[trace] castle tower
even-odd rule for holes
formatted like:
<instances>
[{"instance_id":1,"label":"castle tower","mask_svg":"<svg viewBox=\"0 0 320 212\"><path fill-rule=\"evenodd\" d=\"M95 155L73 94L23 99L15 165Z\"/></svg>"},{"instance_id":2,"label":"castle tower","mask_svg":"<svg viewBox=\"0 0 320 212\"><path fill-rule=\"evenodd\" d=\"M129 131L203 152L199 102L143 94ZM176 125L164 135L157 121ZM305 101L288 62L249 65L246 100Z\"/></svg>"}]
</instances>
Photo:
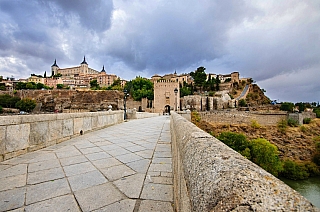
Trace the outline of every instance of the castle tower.
<instances>
[{"instance_id":1,"label":"castle tower","mask_svg":"<svg viewBox=\"0 0 320 212\"><path fill-rule=\"evenodd\" d=\"M56 62L56 58L54 62L54 63L51 67L52 76L57 74L58 73L59 67Z\"/></svg>"},{"instance_id":2,"label":"castle tower","mask_svg":"<svg viewBox=\"0 0 320 212\"><path fill-rule=\"evenodd\" d=\"M169 110L180 110L180 95L179 82L175 80L163 80L159 79L161 80L154 81L154 108L156 113L169 112L165 110L171 109ZM175 89L179 89L177 93L174 93Z\"/></svg>"},{"instance_id":3,"label":"castle tower","mask_svg":"<svg viewBox=\"0 0 320 212\"><path fill-rule=\"evenodd\" d=\"M81 64L80 65L80 73L84 74L88 74L88 63L86 61L85 55L84 58Z\"/></svg>"},{"instance_id":4,"label":"castle tower","mask_svg":"<svg viewBox=\"0 0 320 212\"><path fill-rule=\"evenodd\" d=\"M102 68L101 73L104 73L102 72L106 73L104 66L103 64L103 70Z\"/></svg>"}]
</instances>

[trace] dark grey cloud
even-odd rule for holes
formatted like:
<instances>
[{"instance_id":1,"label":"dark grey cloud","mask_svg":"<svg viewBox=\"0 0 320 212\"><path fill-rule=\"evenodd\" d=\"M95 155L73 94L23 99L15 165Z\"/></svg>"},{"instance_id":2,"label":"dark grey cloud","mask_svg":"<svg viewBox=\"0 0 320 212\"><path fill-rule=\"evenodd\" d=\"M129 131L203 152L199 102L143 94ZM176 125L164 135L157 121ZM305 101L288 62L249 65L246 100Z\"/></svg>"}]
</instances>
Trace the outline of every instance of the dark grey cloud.
<instances>
[{"instance_id":1,"label":"dark grey cloud","mask_svg":"<svg viewBox=\"0 0 320 212\"><path fill-rule=\"evenodd\" d=\"M16 0L0 0L0 75L20 77L28 77L31 73L42 74L49 69L56 58L60 67L77 66L85 54L90 67L100 70L103 64L108 72L116 74L125 79L131 79L138 75L150 77L154 74L172 73L175 69L179 73L191 72L199 66L205 66L208 72L221 74L239 71L241 76L252 77L265 89L271 98L295 101L316 101L320 96L317 79L320 79L320 2L316 0L290 0L283 2L272 0L264 1L232 0L220 1L216 0L184 1L161 0L157 1L143 0L97 0L93 1L83 0L32 0L28 1Z\"/></svg>"}]
</instances>

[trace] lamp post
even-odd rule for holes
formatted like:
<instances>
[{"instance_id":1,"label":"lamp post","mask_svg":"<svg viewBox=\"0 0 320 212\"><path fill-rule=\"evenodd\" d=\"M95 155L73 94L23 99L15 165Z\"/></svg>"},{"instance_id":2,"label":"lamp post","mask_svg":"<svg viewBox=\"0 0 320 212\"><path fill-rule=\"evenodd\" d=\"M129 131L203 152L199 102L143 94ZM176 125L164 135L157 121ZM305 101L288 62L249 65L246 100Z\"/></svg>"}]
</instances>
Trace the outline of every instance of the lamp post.
<instances>
[{"instance_id":1,"label":"lamp post","mask_svg":"<svg viewBox=\"0 0 320 212\"><path fill-rule=\"evenodd\" d=\"M177 111L177 97L178 89L176 88L174 89L175 97L175 111Z\"/></svg>"},{"instance_id":2,"label":"lamp post","mask_svg":"<svg viewBox=\"0 0 320 212\"><path fill-rule=\"evenodd\" d=\"M127 118L126 109L126 100L129 95L127 91L128 90L124 90L124 120L128 119Z\"/></svg>"}]
</instances>

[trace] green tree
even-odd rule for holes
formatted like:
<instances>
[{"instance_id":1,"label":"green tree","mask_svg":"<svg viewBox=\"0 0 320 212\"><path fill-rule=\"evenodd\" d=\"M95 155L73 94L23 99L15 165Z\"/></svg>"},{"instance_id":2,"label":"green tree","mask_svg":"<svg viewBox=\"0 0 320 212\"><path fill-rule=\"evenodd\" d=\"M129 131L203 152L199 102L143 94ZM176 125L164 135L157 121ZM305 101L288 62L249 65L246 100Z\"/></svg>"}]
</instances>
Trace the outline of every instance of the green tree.
<instances>
[{"instance_id":1,"label":"green tree","mask_svg":"<svg viewBox=\"0 0 320 212\"><path fill-rule=\"evenodd\" d=\"M56 85L57 89L63 89L64 85L62 84L58 84Z\"/></svg>"},{"instance_id":2,"label":"green tree","mask_svg":"<svg viewBox=\"0 0 320 212\"><path fill-rule=\"evenodd\" d=\"M15 89L19 90L26 89L26 83L22 82L19 82L16 84L16 88Z\"/></svg>"},{"instance_id":3,"label":"green tree","mask_svg":"<svg viewBox=\"0 0 320 212\"><path fill-rule=\"evenodd\" d=\"M295 106L298 106L299 110L299 112L303 112L306 108L306 105L304 103L300 102L298 103L296 103Z\"/></svg>"},{"instance_id":4,"label":"green tree","mask_svg":"<svg viewBox=\"0 0 320 212\"><path fill-rule=\"evenodd\" d=\"M247 106L247 103L245 99L240 99L238 104L240 107L244 107Z\"/></svg>"},{"instance_id":5,"label":"green tree","mask_svg":"<svg viewBox=\"0 0 320 212\"><path fill-rule=\"evenodd\" d=\"M148 98L149 100L153 100L154 98L154 93L153 84L150 80L140 77L136 77L135 79L128 82L126 84L124 89L126 89L130 94L133 98L134 100L139 101L143 98Z\"/></svg>"},{"instance_id":6,"label":"green tree","mask_svg":"<svg viewBox=\"0 0 320 212\"><path fill-rule=\"evenodd\" d=\"M217 138L224 143L236 151L240 152L241 151L245 150L246 148L250 146L250 144L245 135L241 134L242 133L226 132L222 132Z\"/></svg>"},{"instance_id":7,"label":"green tree","mask_svg":"<svg viewBox=\"0 0 320 212\"><path fill-rule=\"evenodd\" d=\"M200 92L201 90L201 89L205 84L207 76L206 75L205 70L207 70L203 67L198 67L196 71L195 72L191 72L190 75L194 80L194 83L196 87L200 87Z\"/></svg>"},{"instance_id":8,"label":"green tree","mask_svg":"<svg viewBox=\"0 0 320 212\"><path fill-rule=\"evenodd\" d=\"M281 176L285 176L284 177L289 179L296 180L307 179L309 176L308 170L306 166L304 164L300 164L290 160L285 160L283 164L283 171L281 172Z\"/></svg>"},{"instance_id":9,"label":"green tree","mask_svg":"<svg viewBox=\"0 0 320 212\"><path fill-rule=\"evenodd\" d=\"M0 108L0 113L3 113L3 109L1 105Z\"/></svg>"},{"instance_id":10,"label":"green tree","mask_svg":"<svg viewBox=\"0 0 320 212\"><path fill-rule=\"evenodd\" d=\"M37 83L36 86L37 89L42 89L46 86L45 85L41 83Z\"/></svg>"},{"instance_id":11,"label":"green tree","mask_svg":"<svg viewBox=\"0 0 320 212\"><path fill-rule=\"evenodd\" d=\"M92 90L96 90L100 89L100 87L97 81L97 79L93 79L95 80L90 81L90 87Z\"/></svg>"},{"instance_id":12,"label":"green tree","mask_svg":"<svg viewBox=\"0 0 320 212\"><path fill-rule=\"evenodd\" d=\"M0 83L0 90L6 91L4 90L6 90L5 83Z\"/></svg>"},{"instance_id":13,"label":"green tree","mask_svg":"<svg viewBox=\"0 0 320 212\"><path fill-rule=\"evenodd\" d=\"M33 82L28 82L26 85L26 89L36 89L36 84Z\"/></svg>"},{"instance_id":14,"label":"green tree","mask_svg":"<svg viewBox=\"0 0 320 212\"><path fill-rule=\"evenodd\" d=\"M278 176L279 172L283 171L282 170L282 164L279 158L279 155L277 147L265 139L261 138L259 138L251 141L251 154L253 162L260 166L261 167L275 176Z\"/></svg>"},{"instance_id":15,"label":"green tree","mask_svg":"<svg viewBox=\"0 0 320 212\"><path fill-rule=\"evenodd\" d=\"M5 95L0 95L0 106L8 108L14 108L16 103L16 102L20 101L20 98L18 97L13 97L7 94L3 94Z\"/></svg>"},{"instance_id":16,"label":"green tree","mask_svg":"<svg viewBox=\"0 0 320 212\"><path fill-rule=\"evenodd\" d=\"M34 109L36 105L36 101L28 98L24 98L26 99L23 99L17 102L16 104L16 108L20 109L22 111L30 112Z\"/></svg>"},{"instance_id":17,"label":"green tree","mask_svg":"<svg viewBox=\"0 0 320 212\"><path fill-rule=\"evenodd\" d=\"M180 90L180 97L191 95L191 89L192 88L188 87L184 86L186 87L181 87Z\"/></svg>"},{"instance_id":18,"label":"green tree","mask_svg":"<svg viewBox=\"0 0 320 212\"><path fill-rule=\"evenodd\" d=\"M280 110L285 111L292 112L294 107L294 104L290 102L285 102L281 104L280 109Z\"/></svg>"}]
</instances>

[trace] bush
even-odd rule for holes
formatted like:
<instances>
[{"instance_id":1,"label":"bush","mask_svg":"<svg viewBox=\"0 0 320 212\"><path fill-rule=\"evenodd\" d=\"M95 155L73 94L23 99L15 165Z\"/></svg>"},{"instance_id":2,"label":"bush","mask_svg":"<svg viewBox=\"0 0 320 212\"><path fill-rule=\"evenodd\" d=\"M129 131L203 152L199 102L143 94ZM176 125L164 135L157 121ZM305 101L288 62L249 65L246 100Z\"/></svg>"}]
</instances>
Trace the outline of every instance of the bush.
<instances>
[{"instance_id":1,"label":"bush","mask_svg":"<svg viewBox=\"0 0 320 212\"><path fill-rule=\"evenodd\" d=\"M238 104L239 104L240 107L243 107L247 106L247 103L245 99L240 99Z\"/></svg>"},{"instance_id":2,"label":"bush","mask_svg":"<svg viewBox=\"0 0 320 212\"><path fill-rule=\"evenodd\" d=\"M313 139L318 142L315 143L316 148L316 152L313 157L313 162L319 166L320 166L320 142L316 140L319 140L320 138L320 136L317 136L317 137Z\"/></svg>"},{"instance_id":3,"label":"bush","mask_svg":"<svg viewBox=\"0 0 320 212\"><path fill-rule=\"evenodd\" d=\"M281 104L280 109L280 110L285 111L292 112L294 107L294 104L290 102L285 102Z\"/></svg>"},{"instance_id":4,"label":"bush","mask_svg":"<svg viewBox=\"0 0 320 212\"><path fill-rule=\"evenodd\" d=\"M303 120L303 124L310 124L311 120L311 118L304 118Z\"/></svg>"},{"instance_id":5,"label":"bush","mask_svg":"<svg viewBox=\"0 0 320 212\"><path fill-rule=\"evenodd\" d=\"M0 113L3 113L3 109L1 105L0 108Z\"/></svg>"},{"instance_id":6,"label":"bush","mask_svg":"<svg viewBox=\"0 0 320 212\"><path fill-rule=\"evenodd\" d=\"M275 176L278 176L278 173L282 171L282 164L279 158L279 155L277 147L265 139L262 138L258 138L251 141L251 153L252 161L267 171Z\"/></svg>"},{"instance_id":7,"label":"bush","mask_svg":"<svg viewBox=\"0 0 320 212\"><path fill-rule=\"evenodd\" d=\"M284 133L286 132L288 125L286 120L284 119L283 119L279 121L277 125L279 132Z\"/></svg>"},{"instance_id":8,"label":"bush","mask_svg":"<svg viewBox=\"0 0 320 212\"><path fill-rule=\"evenodd\" d=\"M250 153L250 149L246 150L246 149L250 147L250 143L247 139L245 135L239 133L227 132L223 132L216 138L218 139L231 148L241 154L243 153L247 158L251 158Z\"/></svg>"},{"instance_id":9,"label":"bush","mask_svg":"<svg viewBox=\"0 0 320 212\"><path fill-rule=\"evenodd\" d=\"M261 128L261 125L255 120L251 120L251 126L253 129L257 129Z\"/></svg>"},{"instance_id":10,"label":"bush","mask_svg":"<svg viewBox=\"0 0 320 212\"><path fill-rule=\"evenodd\" d=\"M281 175L289 179L295 180L299 180L308 178L309 176L308 170L305 165L297 163L293 161L289 160L285 160L283 166L283 170L281 173Z\"/></svg>"},{"instance_id":11,"label":"bush","mask_svg":"<svg viewBox=\"0 0 320 212\"><path fill-rule=\"evenodd\" d=\"M36 105L36 101L34 100L28 99L30 98L27 98L23 99L17 102L16 104L16 108L20 109L22 111L30 112L34 109Z\"/></svg>"},{"instance_id":12,"label":"bush","mask_svg":"<svg viewBox=\"0 0 320 212\"><path fill-rule=\"evenodd\" d=\"M297 127L299 124L297 120L291 119L290 118L287 120L288 126L293 127Z\"/></svg>"},{"instance_id":13,"label":"bush","mask_svg":"<svg viewBox=\"0 0 320 212\"><path fill-rule=\"evenodd\" d=\"M307 131L307 128L304 126L300 126L300 131L304 133L308 132Z\"/></svg>"}]
</instances>

